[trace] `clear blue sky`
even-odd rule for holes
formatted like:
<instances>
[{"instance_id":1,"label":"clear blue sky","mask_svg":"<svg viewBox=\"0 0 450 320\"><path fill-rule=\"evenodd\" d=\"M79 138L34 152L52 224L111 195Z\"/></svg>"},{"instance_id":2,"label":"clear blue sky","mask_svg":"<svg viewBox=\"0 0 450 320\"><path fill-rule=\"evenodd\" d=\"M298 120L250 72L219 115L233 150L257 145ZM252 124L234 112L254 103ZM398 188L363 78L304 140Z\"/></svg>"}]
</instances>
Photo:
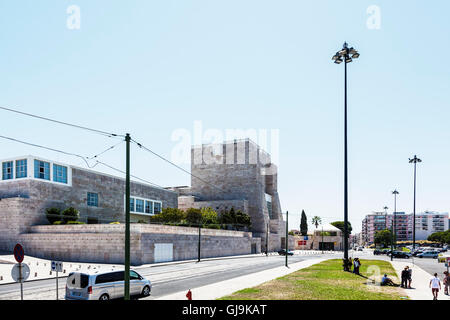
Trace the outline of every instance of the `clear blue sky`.
<instances>
[{"instance_id":1,"label":"clear blue sky","mask_svg":"<svg viewBox=\"0 0 450 320\"><path fill-rule=\"evenodd\" d=\"M450 4L446 1L383 1L379 0L319 1L206 1L84 1L29 1L1 1L0 6L0 105L118 133L130 132L134 138L169 158L176 143L170 139L173 132L181 128L193 131L194 120L201 120L204 129L280 129L279 186L282 208L291 212L290 228L298 227L300 211L305 209L309 221L313 215L323 216L326 222L342 219L343 206L343 67L332 64L331 57L346 41L360 51L361 58L349 67L349 215L356 231L360 231L363 215L393 205L392 189L399 189L398 210L412 212L412 167L407 160L416 153L423 161L418 170L417 210L450 211L450 132L449 128L450 64L449 58ZM93 155L112 145L117 141L76 130L0 111L1 123L0 134L84 155ZM163 186L190 184L189 176L149 154L133 148L132 173ZM0 159L30 153L82 166L79 159L2 140L0 144ZM66 25L68 5L77 5L81 10L81 29L69 30ZM381 10L381 29L375 30L367 28L367 7L377 5ZM101 160L124 169L124 145L103 155ZM111 173L108 169L97 166L99 170Z\"/></svg>"}]
</instances>

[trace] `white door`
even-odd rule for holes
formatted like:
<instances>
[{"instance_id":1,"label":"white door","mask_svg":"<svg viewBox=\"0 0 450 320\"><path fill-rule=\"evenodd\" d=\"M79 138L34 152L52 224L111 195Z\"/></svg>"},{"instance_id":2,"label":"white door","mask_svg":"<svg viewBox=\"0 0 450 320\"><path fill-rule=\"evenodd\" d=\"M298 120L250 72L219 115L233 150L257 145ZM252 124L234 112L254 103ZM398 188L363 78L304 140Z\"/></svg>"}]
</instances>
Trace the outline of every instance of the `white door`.
<instances>
[{"instance_id":1,"label":"white door","mask_svg":"<svg viewBox=\"0 0 450 320\"><path fill-rule=\"evenodd\" d=\"M154 252L154 261L155 263L160 262L164 262L173 261L173 244L171 243L155 243Z\"/></svg>"}]
</instances>

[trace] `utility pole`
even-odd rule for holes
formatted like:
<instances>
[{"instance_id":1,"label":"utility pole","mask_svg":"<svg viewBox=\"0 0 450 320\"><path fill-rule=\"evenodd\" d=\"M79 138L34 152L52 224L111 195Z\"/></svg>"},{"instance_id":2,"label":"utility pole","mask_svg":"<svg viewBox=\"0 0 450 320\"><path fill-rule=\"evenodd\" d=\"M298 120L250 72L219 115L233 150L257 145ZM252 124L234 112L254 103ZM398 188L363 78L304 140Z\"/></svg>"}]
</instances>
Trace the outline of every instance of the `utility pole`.
<instances>
[{"instance_id":1,"label":"utility pole","mask_svg":"<svg viewBox=\"0 0 450 320\"><path fill-rule=\"evenodd\" d=\"M126 144L126 174L125 197L125 256L124 287L124 300L130 300L130 143L131 139L129 134L127 133L125 138Z\"/></svg>"},{"instance_id":2,"label":"utility pole","mask_svg":"<svg viewBox=\"0 0 450 320\"><path fill-rule=\"evenodd\" d=\"M267 223L266 234L266 256L268 256L269 242L269 223Z\"/></svg>"},{"instance_id":3,"label":"utility pole","mask_svg":"<svg viewBox=\"0 0 450 320\"><path fill-rule=\"evenodd\" d=\"M198 262L200 262L201 256L201 226L199 223L198 236Z\"/></svg>"},{"instance_id":4,"label":"utility pole","mask_svg":"<svg viewBox=\"0 0 450 320\"><path fill-rule=\"evenodd\" d=\"M288 235L289 237L288 232L288 211L286 211L286 241L285 246L286 250L285 261L285 266L288 267L288 241L289 243Z\"/></svg>"},{"instance_id":5,"label":"utility pole","mask_svg":"<svg viewBox=\"0 0 450 320\"><path fill-rule=\"evenodd\" d=\"M420 159L415 155L413 159L409 159L409 163L414 163L414 195L413 214L413 253L415 250L415 241L416 235L415 237L416 231L416 218L415 220L416 212L416 164L422 162L422 160Z\"/></svg>"}]
</instances>

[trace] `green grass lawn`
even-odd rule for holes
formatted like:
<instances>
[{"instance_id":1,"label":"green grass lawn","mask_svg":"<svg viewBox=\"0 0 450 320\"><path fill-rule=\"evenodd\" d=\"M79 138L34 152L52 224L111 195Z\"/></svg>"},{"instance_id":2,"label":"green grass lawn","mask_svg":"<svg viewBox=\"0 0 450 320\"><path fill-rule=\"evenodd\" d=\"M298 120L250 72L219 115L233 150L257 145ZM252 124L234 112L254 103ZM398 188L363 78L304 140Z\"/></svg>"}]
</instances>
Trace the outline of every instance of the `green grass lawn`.
<instances>
[{"instance_id":1,"label":"green grass lawn","mask_svg":"<svg viewBox=\"0 0 450 320\"><path fill-rule=\"evenodd\" d=\"M338 259L328 260L304 269L262 284L256 287L246 289L236 292L229 296L223 297L219 300L400 300L403 295L400 288L380 286L379 283L382 276L386 273L395 283L399 283L396 273L389 262L378 260L361 260L360 272L364 277L359 276L352 273L342 271L342 260Z\"/></svg>"}]
</instances>

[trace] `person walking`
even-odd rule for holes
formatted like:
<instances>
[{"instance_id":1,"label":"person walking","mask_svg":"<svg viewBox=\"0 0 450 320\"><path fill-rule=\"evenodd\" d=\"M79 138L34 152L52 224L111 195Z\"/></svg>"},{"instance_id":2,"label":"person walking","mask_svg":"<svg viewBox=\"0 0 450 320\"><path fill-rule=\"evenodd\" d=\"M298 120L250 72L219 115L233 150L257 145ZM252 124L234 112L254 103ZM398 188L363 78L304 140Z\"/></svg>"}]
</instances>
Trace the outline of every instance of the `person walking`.
<instances>
[{"instance_id":1,"label":"person walking","mask_svg":"<svg viewBox=\"0 0 450 320\"><path fill-rule=\"evenodd\" d=\"M432 289L433 299L433 300L437 300L439 291L441 288L441 282L437 275L437 273L435 273L433 278L430 279L429 287Z\"/></svg>"},{"instance_id":2,"label":"person walking","mask_svg":"<svg viewBox=\"0 0 450 320\"><path fill-rule=\"evenodd\" d=\"M408 271L408 267L406 267L402 270L401 275L401 287L403 288L407 288L408 276L409 272Z\"/></svg>"},{"instance_id":3,"label":"person walking","mask_svg":"<svg viewBox=\"0 0 450 320\"><path fill-rule=\"evenodd\" d=\"M450 275L448 271L445 271L444 274L444 278L443 282L444 286L444 293L445 295L449 295L450 279Z\"/></svg>"}]
</instances>

